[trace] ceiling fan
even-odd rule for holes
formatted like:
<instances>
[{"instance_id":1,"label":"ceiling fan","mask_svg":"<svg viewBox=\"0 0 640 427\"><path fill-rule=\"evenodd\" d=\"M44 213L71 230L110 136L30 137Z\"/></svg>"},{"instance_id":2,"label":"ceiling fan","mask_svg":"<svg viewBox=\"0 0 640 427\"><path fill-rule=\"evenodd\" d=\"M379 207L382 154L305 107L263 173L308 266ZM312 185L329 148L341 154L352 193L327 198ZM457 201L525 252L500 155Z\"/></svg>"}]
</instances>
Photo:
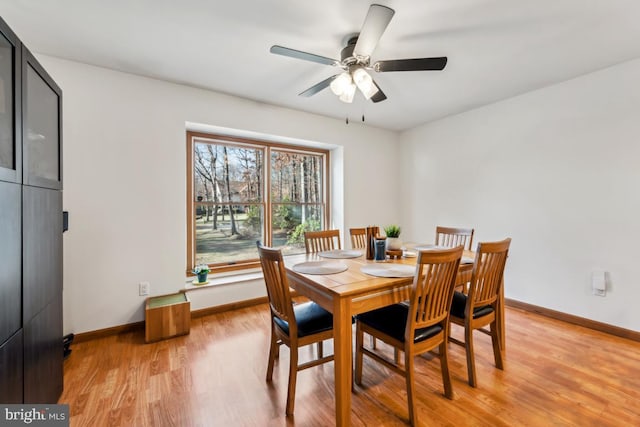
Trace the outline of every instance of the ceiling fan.
<instances>
[{"instance_id":1,"label":"ceiling fan","mask_svg":"<svg viewBox=\"0 0 640 427\"><path fill-rule=\"evenodd\" d=\"M309 97L328 87L344 102L349 103L353 101L357 87L366 99L371 99L375 104L388 98L372 78L368 71L383 72L406 71L441 70L446 66L447 57L440 57L388 60L378 61L371 65L371 55L395 12L393 9L379 4L371 4L360 32L348 38L347 45L341 50L341 60L334 59L277 45L273 45L270 49L271 53L342 68L343 72L332 76L316 84L299 94L300 96Z\"/></svg>"}]
</instances>

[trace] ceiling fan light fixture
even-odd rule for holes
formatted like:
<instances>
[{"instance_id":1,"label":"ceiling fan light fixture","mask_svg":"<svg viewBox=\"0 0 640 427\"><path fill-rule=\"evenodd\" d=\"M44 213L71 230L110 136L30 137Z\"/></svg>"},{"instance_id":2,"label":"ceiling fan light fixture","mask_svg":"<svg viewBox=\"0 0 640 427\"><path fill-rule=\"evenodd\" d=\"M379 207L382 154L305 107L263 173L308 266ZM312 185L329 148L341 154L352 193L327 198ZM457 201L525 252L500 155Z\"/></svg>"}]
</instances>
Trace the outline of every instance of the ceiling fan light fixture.
<instances>
[{"instance_id":1,"label":"ceiling fan light fixture","mask_svg":"<svg viewBox=\"0 0 640 427\"><path fill-rule=\"evenodd\" d=\"M356 90L356 86L354 83L350 83L347 87L346 85L344 92L339 96L340 101L347 103L352 103L353 101Z\"/></svg>"},{"instance_id":2,"label":"ceiling fan light fixture","mask_svg":"<svg viewBox=\"0 0 640 427\"><path fill-rule=\"evenodd\" d=\"M379 91L378 87L373 83L372 77L368 74L364 68L360 67L356 67L352 72L353 80L367 100L369 99Z\"/></svg>"},{"instance_id":3,"label":"ceiling fan light fixture","mask_svg":"<svg viewBox=\"0 0 640 427\"><path fill-rule=\"evenodd\" d=\"M333 93L337 96L341 96L350 89L353 84L351 75L346 72L339 74L331 83L330 87Z\"/></svg>"}]
</instances>

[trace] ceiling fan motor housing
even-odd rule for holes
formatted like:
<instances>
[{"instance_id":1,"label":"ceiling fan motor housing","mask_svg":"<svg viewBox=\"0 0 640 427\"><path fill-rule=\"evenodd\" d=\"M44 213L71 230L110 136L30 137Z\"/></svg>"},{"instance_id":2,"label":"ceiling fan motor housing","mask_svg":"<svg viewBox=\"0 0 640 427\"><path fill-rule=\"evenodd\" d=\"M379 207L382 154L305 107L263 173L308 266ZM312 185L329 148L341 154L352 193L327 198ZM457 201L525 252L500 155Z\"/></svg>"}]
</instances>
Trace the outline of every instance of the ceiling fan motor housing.
<instances>
[{"instance_id":1,"label":"ceiling fan motor housing","mask_svg":"<svg viewBox=\"0 0 640 427\"><path fill-rule=\"evenodd\" d=\"M353 65L359 61L353 56L353 52L356 44L358 40L358 36L354 36L349 39L345 48L342 49L341 54L341 61L342 65L347 66Z\"/></svg>"}]
</instances>

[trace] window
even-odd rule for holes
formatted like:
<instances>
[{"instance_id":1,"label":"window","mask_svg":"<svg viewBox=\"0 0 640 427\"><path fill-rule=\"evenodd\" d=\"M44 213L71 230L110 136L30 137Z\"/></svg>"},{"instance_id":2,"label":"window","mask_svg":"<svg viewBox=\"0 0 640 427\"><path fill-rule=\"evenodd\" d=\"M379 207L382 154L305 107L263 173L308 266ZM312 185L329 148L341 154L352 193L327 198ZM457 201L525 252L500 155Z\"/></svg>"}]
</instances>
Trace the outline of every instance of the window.
<instances>
[{"instance_id":1,"label":"window","mask_svg":"<svg viewBox=\"0 0 640 427\"><path fill-rule=\"evenodd\" d=\"M188 216L187 273L197 264L208 264L219 271L253 267L258 265L256 241L261 240L265 245L281 248L284 254L304 253L304 231L325 229L328 222L328 151L191 132L187 132L188 190L187 212Z\"/></svg>"}]
</instances>

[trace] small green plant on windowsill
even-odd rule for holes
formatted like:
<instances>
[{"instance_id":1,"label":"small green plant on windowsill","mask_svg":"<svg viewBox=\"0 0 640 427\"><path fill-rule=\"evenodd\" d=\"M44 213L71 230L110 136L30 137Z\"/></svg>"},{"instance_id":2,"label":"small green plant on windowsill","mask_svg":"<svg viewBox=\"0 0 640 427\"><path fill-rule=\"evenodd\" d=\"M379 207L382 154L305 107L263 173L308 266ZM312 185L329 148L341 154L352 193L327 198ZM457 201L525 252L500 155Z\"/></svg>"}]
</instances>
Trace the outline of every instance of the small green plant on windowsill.
<instances>
[{"instance_id":1,"label":"small green plant on windowsill","mask_svg":"<svg viewBox=\"0 0 640 427\"><path fill-rule=\"evenodd\" d=\"M207 277L210 270L209 266L206 264L198 264L200 265L196 265L193 269L192 272L197 275L198 279L198 283L203 283L207 281Z\"/></svg>"}]
</instances>

